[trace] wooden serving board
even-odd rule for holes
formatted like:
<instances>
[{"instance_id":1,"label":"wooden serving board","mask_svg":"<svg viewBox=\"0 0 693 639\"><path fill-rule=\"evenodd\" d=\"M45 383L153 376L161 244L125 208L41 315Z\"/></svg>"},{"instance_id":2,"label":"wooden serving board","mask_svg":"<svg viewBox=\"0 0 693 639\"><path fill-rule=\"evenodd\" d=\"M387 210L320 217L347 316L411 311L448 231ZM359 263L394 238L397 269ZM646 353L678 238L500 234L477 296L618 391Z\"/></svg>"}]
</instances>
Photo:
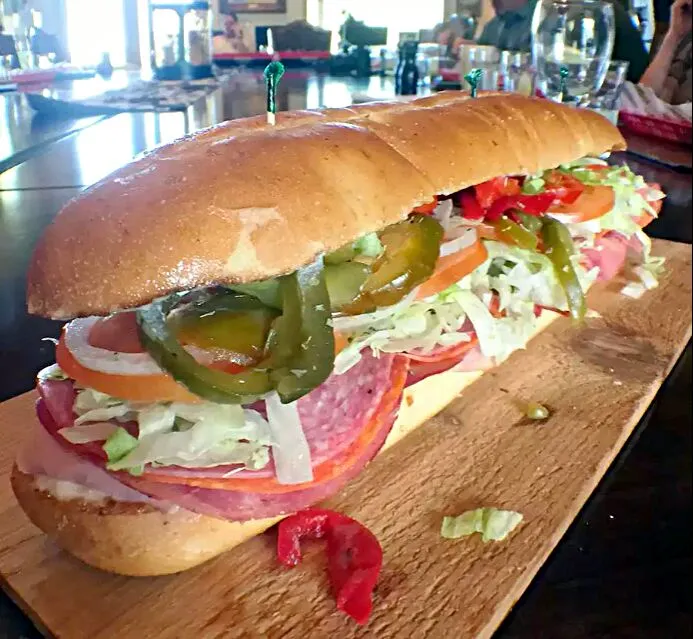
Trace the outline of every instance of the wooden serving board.
<instances>
[{"instance_id":1,"label":"wooden serving board","mask_svg":"<svg viewBox=\"0 0 693 639\"><path fill-rule=\"evenodd\" d=\"M657 241L653 251L667 258L667 272L658 288L636 301L619 294L619 285L596 286L590 295L591 306L602 315L580 328L561 318L531 342L531 346L477 381L444 411L373 461L365 472L327 505L360 519L377 535L384 549L384 564L369 625L361 628L338 612L329 591L321 544L310 545L302 565L290 571L277 565L272 530L207 564L183 574L169 577L133 579L108 575L89 568L60 552L29 523L13 499L7 478L26 423L34 418L32 392L0 405L3 445L0 451L0 572L5 589L46 634L71 639L106 637L206 638L217 637L489 637L522 593L576 515L639 420L691 336L691 246ZM478 537L447 541L438 536L442 516L487 504L522 512L526 520L505 542L484 544ZM551 408L552 415L546 423L526 423L516 402L538 400Z\"/></svg>"}]
</instances>

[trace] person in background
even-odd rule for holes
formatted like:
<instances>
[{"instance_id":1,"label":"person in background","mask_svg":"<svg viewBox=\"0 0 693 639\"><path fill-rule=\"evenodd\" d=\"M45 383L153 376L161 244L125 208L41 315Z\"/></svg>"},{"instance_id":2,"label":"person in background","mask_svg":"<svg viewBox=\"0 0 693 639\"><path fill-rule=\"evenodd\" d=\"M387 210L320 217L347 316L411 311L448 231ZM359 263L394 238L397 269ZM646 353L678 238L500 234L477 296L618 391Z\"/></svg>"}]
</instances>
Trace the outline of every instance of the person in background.
<instances>
[{"instance_id":1,"label":"person in background","mask_svg":"<svg viewBox=\"0 0 693 639\"><path fill-rule=\"evenodd\" d=\"M456 57L458 48L461 44L473 42L473 30L470 34L468 21L464 21L456 15L452 15L449 20L436 26L433 31L434 42L446 47L446 55L449 57Z\"/></svg>"},{"instance_id":2,"label":"person in background","mask_svg":"<svg viewBox=\"0 0 693 639\"><path fill-rule=\"evenodd\" d=\"M680 104L692 101L692 61L693 55L691 19L692 15L692 0L675 0L671 8L669 27L656 54L640 80L640 84L651 88L659 98L672 104Z\"/></svg>"},{"instance_id":3,"label":"person in background","mask_svg":"<svg viewBox=\"0 0 693 639\"><path fill-rule=\"evenodd\" d=\"M531 23L537 0L492 0L496 16L488 22L478 40L478 44L494 46L500 50L529 51L531 47ZM639 33L623 6L618 2L613 2L615 21L615 39L612 59L629 61L628 80L637 83L648 65L648 55Z\"/></svg>"},{"instance_id":4,"label":"person in background","mask_svg":"<svg viewBox=\"0 0 693 639\"><path fill-rule=\"evenodd\" d=\"M224 20L223 25L225 33L214 36L212 43L214 53L245 53L249 51L245 41L243 29L238 20L237 13L230 13L223 16Z\"/></svg>"}]
</instances>

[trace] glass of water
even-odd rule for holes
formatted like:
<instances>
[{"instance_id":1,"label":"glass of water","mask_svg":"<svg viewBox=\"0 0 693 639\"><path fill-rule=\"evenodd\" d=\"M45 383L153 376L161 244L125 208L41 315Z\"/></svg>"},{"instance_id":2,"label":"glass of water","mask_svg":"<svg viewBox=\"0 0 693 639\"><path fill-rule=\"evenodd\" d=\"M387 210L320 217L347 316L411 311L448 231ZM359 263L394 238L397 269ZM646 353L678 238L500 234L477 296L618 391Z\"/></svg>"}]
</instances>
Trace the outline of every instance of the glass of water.
<instances>
[{"instance_id":1,"label":"glass of water","mask_svg":"<svg viewBox=\"0 0 693 639\"><path fill-rule=\"evenodd\" d=\"M611 2L603 0L539 0L535 8L532 23L532 53L536 74L537 88L549 99L582 105L589 97L600 89L607 72L613 48L615 33L614 9Z\"/></svg>"},{"instance_id":2,"label":"glass of water","mask_svg":"<svg viewBox=\"0 0 693 639\"><path fill-rule=\"evenodd\" d=\"M612 109L616 108L620 94L626 80L629 65L629 61L622 61L614 60L609 63L604 82L599 90L591 96L589 106L597 108Z\"/></svg>"}]
</instances>

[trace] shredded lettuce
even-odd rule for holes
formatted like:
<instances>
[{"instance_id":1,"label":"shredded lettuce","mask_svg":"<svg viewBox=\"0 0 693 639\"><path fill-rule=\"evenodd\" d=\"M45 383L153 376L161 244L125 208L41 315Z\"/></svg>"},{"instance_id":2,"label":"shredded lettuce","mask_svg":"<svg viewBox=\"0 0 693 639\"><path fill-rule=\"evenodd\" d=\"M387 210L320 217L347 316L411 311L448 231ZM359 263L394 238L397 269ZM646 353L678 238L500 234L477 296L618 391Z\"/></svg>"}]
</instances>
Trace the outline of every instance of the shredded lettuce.
<instances>
[{"instance_id":1,"label":"shredded lettuce","mask_svg":"<svg viewBox=\"0 0 693 639\"><path fill-rule=\"evenodd\" d=\"M383 246L377 234L373 232L365 235L360 238L353 243L353 247L357 254L369 257L378 257L383 251Z\"/></svg>"},{"instance_id":2,"label":"shredded lettuce","mask_svg":"<svg viewBox=\"0 0 693 639\"><path fill-rule=\"evenodd\" d=\"M134 421L138 423L139 437L133 439L135 444L121 455L109 454L106 447L116 446L112 442L128 441L118 427L103 445L109 457L108 469L136 471L146 464L166 466L171 465L186 467L209 467L232 464L243 464L246 468L259 469L267 465L271 443L269 424L258 412L240 406L202 402L196 404L172 403L156 403L146 404L127 402L90 389L82 389L77 395L73 409L78 416L75 423L77 428L91 423L112 420L121 422ZM103 440L103 429L94 429L92 442ZM74 434L83 442L88 439L87 429ZM69 428L60 432L69 441L73 434Z\"/></svg>"},{"instance_id":3,"label":"shredded lettuce","mask_svg":"<svg viewBox=\"0 0 693 639\"><path fill-rule=\"evenodd\" d=\"M614 231L628 238L637 237L643 248L634 263L630 264L630 275L635 276L636 282L626 287L623 292L628 295L637 296L643 291L656 287L658 278L662 270L664 259L653 257L651 253L651 240L641 229L638 220L644 211L655 217L656 212L650 203L666 197L664 193L648 185L642 176L636 174L627 166L609 167L606 162L592 158L584 158L579 161L560 167L588 186L602 185L611 187L615 193L614 205L611 211L598 218L584 222L566 224L579 249L595 248L598 237L605 232ZM602 170L594 170L587 167L595 164L608 167ZM634 256L629 255L631 263Z\"/></svg>"},{"instance_id":4,"label":"shredded lettuce","mask_svg":"<svg viewBox=\"0 0 693 639\"><path fill-rule=\"evenodd\" d=\"M492 507L484 507L464 512L458 516L447 516L443 518L441 529L441 536L447 539L456 539L477 533L481 533L483 542L494 541L502 541L522 522L523 516L517 512L497 509Z\"/></svg>"},{"instance_id":5,"label":"shredded lettuce","mask_svg":"<svg viewBox=\"0 0 693 639\"><path fill-rule=\"evenodd\" d=\"M58 431L63 438L74 444L83 444L95 441L105 441L120 427L116 424L111 422L96 422L85 424L75 425L65 428L63 428Z\"/></svg>"},{"instance_id":6,"label":"shredded lettuce","mask_svg":"<svg viewBox=\"0 0 693 639\"><path fill-rule=\"evenodd\" d=\"M539 177L530 177L532 178L526 179L522 187L522 192L525 194L532 195L540 193L544 190L545 186L545 182L543 178Z\"/></svg>"},{"instance_id":7,"label":"shredded lettuce","mask_svg":"<svg viewBox=\"0 0 693 639\"><path fill-rule=\"evenodd\" d=\"M427 354L438 348L451 347L470 340L469 332L462 330L468 320L476 333L482 354L499 362L505 359L514 351L525 347L535 328L534 303L562 309L567 306L564 294L557 280L550 260L544 255L495 242L486 242L490 257L471 274L437 295L400 306L393 312L381 312L371 318L368 324L350 332L349 345L336 356L335 373L343 374L359 361L361 351L369 347L374 354L413 351ZM489 310L491 298L497 291L500 297L500 309L506 312L504 317L495 317ZM580 268L585 285L596 278L596 272L590 275Z\"/></svg>"},{"instance_id":8,"label":"shredded lettuce","mask_svg":"<svg viewBox=\"0 0 693 639\"><path fill-rule=\"evenodd\" d=\"M602 217L579 224L567 224L573 236L595 234L607 231L617 231L628 238L641 230L637 220L644 211L656 217L656 213L650 202L659 200L665 197L664 193L649 186L642 176L635 174L628 166L619 166L597 171L586 168L585 164L598 163L589 158L580 163L576 163L566 168L571 175L586 185L596 185L609 186L614 190L615 198L613 209Z\"/></svg>"},{"instance_id":9,"label":"shredded lettuce","mask_svg":"<svg viewBox=\"0 0 693 639\"><path fill-rule=\"evenodd\" d=\"M481 270L476 272L471 276L480 280L474 284L477 291L486 283L487 288L498 292L500 303L500 309L517 312L530 302L533 310L535 304L564 311L568 308L564 290L556 277L554 268L550 260L545 254L494 241L487 241L486 245L492 265L486 278ZM587 290L599 275L596 268L587 271L580 263L577 254L572 262L583 290Z\"/></svg>"},{"instance_id":10,"label":"shredded lettuce","mask_svg":"<svg viewBox=\"0 0 693 639\"><path fill-rule=\"evenodd\" d=\"M121 427L117 427L103 444L103 448L108 458L109 464L115 463L126 457L129 453L137 447L138 443L137 438L133 437L128 431Z\"/></svg>"},{"instance_id":11,"label":"shredded lettuce","mask_svg":"<svg viewBox=\"0 0 693 639\"><path fill-rule=\"evenodd\" d=\"M53 364L42 369L37 375L38 381L60 381L68 379L68 377L57 364Z\"/></svg>"}]
</instances>

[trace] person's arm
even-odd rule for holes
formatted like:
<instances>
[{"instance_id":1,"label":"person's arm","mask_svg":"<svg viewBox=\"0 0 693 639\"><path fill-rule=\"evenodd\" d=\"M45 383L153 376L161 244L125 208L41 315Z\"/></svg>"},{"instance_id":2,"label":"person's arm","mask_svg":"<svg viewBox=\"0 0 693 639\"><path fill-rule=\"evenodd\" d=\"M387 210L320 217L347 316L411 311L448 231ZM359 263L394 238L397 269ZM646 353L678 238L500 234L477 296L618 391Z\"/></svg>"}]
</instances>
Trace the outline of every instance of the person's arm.
<instances>
[{"instance_id":1,"label":"person's arm","mask_svg":"<svg viewBox=\"0 0 693 639\"><path fill-rule=\"evenodd\" d=\"M670 89L665 86L673 60L681 42L691 29L691 0L675 0L671 9L671 16L669 28L658 51L640 80L640 84L652 88L659 98L667 101L672 97L666 94L671 93Z\"/></svg>"}]
</instances>

